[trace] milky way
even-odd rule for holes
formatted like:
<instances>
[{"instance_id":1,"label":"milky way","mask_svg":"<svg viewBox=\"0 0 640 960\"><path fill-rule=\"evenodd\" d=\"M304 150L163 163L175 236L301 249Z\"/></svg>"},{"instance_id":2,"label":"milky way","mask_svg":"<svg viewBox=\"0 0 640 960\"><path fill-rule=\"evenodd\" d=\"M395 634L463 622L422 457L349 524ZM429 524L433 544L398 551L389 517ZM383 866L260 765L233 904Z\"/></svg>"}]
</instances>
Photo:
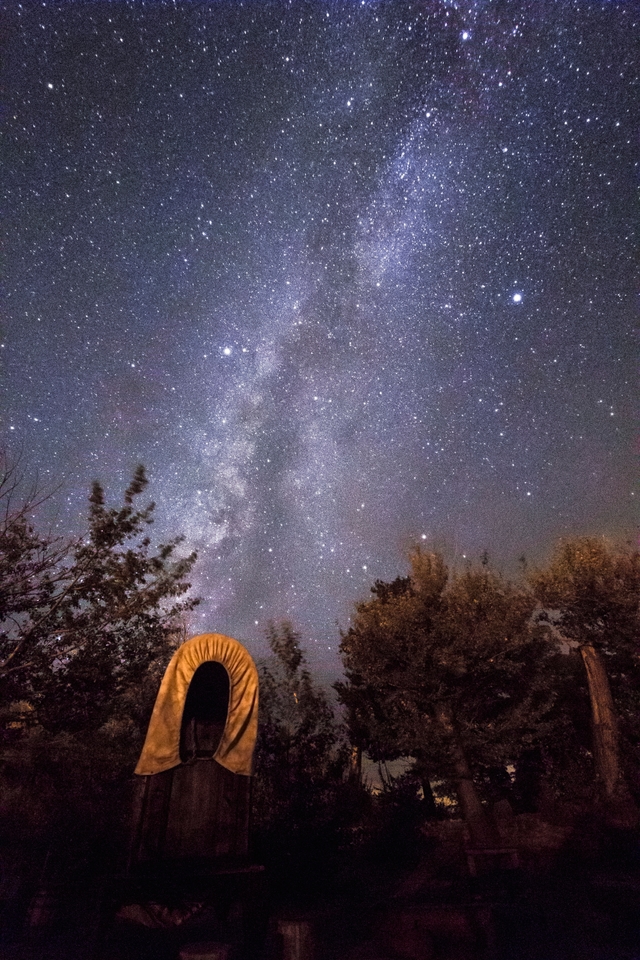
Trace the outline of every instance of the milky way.
<instances>
[{"instance_id":1,"label":"milky way","mask_svg":"<svg viewBox=\"0 0 640 960\"><path fill-rule=\"evenodd\" d=\"M5 163L3 197L5 244L2 406L5 444L55 487L58 527L77 527L91 478L100 478L114 503L138 461L147 466L160 536L180 532L199 553L193 588L205 599L190 626L234 634L259 653L268 619L292 618L314 663L332 670L340 627L374 580L405 573L407 549L417 541L443 549L455 564L488 550L498 567L513 571L520 555L541 559L557 537L577 533L633 536L633 478L634 164L637 158L638 3L555 0L275 2L15 3L4 13Z\"/></svg>"}]
</instances>

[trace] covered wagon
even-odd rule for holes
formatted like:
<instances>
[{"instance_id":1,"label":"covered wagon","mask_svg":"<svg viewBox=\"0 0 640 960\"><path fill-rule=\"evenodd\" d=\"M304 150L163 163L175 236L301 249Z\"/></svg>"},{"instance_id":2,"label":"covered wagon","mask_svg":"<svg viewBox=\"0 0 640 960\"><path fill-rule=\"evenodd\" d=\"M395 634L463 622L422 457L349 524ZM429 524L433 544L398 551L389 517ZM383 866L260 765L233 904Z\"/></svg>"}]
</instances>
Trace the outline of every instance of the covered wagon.
<instances>
[{"instance_id":1,"label":"covered wagon","mask_svg":"<svg viewBox=\"0 0 640 960\"><path fill-rule=\"evenodd\" d=\"M201 634L181 644L168 665L159 690L137 766L129 865L125 875L115 877L104 898L102 935L105 950L143 951L144 955L174 956L196 948L214 946L216 958L232 947L238 957L259 954L265 933L267 918L263 884L264 868L249 861L249 826L252 762L258 726L258 674L250 654L238 641L220 634Z\"/></svg>"},{"instance_id":2,"label":"covered wagon","mask_svg":"<svg viewBox=\"0 0 640 960\"><path fill-rule=\"evenodd\" d=\"M200 634L181 645L169 663L160 687L148 729L147 735L135 772L138 778L134 808L134 825L130 864L133 869L169 861L207 863L218 868L224 864L240 866L248 857L249 814L252 760L257 732L258 706L258 675L250 654L238 641L220 634Z\"/></svg>"}]
</instances>

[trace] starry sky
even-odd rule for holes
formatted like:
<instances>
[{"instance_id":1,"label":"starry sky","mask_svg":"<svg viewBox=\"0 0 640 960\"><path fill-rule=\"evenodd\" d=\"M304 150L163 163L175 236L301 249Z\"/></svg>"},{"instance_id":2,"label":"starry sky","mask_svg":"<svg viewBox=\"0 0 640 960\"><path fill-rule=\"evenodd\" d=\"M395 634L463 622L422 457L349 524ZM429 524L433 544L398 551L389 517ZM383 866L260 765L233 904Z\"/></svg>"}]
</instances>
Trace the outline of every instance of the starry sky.
<instances>
[{"instance_id":1,"label":"starry sky","mask_svg":"<svg viewBox=\"0 0 640 960\"><path fill-rule=\"evenodd\" d=\"M193 581L203 600L191 628L231 633L260 654L267 620L292 618L314 666L336 668L339 630L374 580L406 573L406 552L416 542L443 549L454 564L487 552L500 569L515 571L518 557L543 558L557 537L583 533L633 537L636 276L632 243L639 98L637 46L640 4L621 0L257 0L44 2L7 3L2 14L4 165L2 180L3 279L1 408L3 444L54 487L57 529L78 529L91 479L100 478L114 504L139 461L148 469L158 537L181 533L200 554Z\"/></svg>"}]
</instances>

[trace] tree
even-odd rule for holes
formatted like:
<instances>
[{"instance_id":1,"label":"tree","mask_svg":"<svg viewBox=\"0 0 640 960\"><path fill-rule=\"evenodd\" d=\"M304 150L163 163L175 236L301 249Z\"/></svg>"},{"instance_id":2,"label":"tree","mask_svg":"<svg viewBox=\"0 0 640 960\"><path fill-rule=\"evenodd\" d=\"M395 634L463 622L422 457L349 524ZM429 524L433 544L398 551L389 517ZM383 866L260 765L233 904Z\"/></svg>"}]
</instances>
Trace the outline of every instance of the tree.
<instances>
[{"instance_id":1,"label":"tree","mask_svg":"<svg viewBox=\"0 0 640 960\"><path fill-rule=\"evenodd\" d=\"M325 692L315 684L307 667L304 653L300 647L300 639L290 622L285 621L277 626L272 622L267 629L267 639L272 652L272 658L259 664L261 717L256 758L256 778L262 782L263 802L268 809L268 816L277 820L285 810L284 820L289 819L293 808L299 805L308 808L313 806L332 779L337 769L341 771L344 750L343 733Z\"/></svg>"},{"instance_id":2,"label":"tree","mask_svg":"<svg viewBox=\"0 0 640 960\"><path fill-rule=\"evenodd\" d=\"M52 728L67 730L97 728L112 715L119 698L133 685L141 682L151 662L158 657L166 659L178 616L199 602L185 597L190 585L186 579L196 559L195 553L183 558L175 555L182 538L176 538L152 551L147 529L153 521L154 503L138 510L134 502L148 484L143 466L138 467L125 493L121 508L107 508L102 485L94 483L89 498L88 535L71 543L36 533L28 507L6 508L0 534L0 688L7 699L27 699L36 709L39 722Z\"/></svg>"},{"instance_id":3,"label":"tree","mask_svg":"<svg viewBox=\"0 0 640 960\"><path fill-rule=\"evenodd\" d=\"M19 471L20 463L9 461L5 452L0 455L0 620L0 678L6 679L17 672L24 672L24 654L31 636L35 636L37 624L49 610L56 594L60 594L69 576L64 562L72 546L70 542L49 533L43 535L36 531L33 518L38 508L48 497L38 492L37 482L23 493L24 477Z\"/></svg>"},{"instance_id":4,"label":"tree","mask_svg":"<svg viewBox=\"0 0 640 960\"><path fill-rule=\"evenodd\" d=\"M547 567L530 575L530 581L540 602L545 608L539 619L552 623L565 639L579 651L585 670L592 712L593 751L597 776L609 817L612 821L625 826L637 825L640 817L637 805L629 790L621 757L619 719L614 700L610 677L614 683L627 728L636 726L640 696L637 680L640 657L640 552L608 545L604 540L585 537L560 543Z\"/></svg>"},{"instance_id":5,"label":"tree","mask_svg":"<svg viewBox=\"0 0 640 960\"><path fill-rule=\"evenodd\" d=\"M254 824L262 846L262 855L286 865L285 874L300 876L300 870L327 855L350 812L345 778L348 762L348 752L342 727L324 690L315 683L307 667L299 636L287 621L269 625L267 636L272 656L258 665L260 680L260 722L256 750L254 792Z\"/></svg>"},{"instance_id":6,"label":"tree","mask_svg":"<svg viewBox=\"0 0 640 960\"><path fill-rule=\"evenodd\" d=\"M388 584L377 582L373 588L374 598L357 605L353 625L342 637L341 650L348 683L339 685L339 694L362 745L381 756L416 756L438 776L452 780L474 845L491 846L497 843L495 830L480 799L475 778L483 767L512 761L523 748L536 742L554 698L543 682L541 673L544 662L552 651L544 630L531 624L535 601L529 592L507 583L485 564L479 569L468 569L451 577L441 556L416 550L411 556L411 575Z\"/></svg>"}]
</instances>

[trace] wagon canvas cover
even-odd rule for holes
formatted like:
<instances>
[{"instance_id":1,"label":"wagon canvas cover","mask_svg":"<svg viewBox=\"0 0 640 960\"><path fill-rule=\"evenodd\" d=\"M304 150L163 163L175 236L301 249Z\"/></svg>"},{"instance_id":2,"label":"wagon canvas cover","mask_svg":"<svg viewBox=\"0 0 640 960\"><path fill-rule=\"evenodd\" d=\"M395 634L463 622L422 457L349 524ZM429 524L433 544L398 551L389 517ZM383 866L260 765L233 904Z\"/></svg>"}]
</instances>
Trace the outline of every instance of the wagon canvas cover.
<instances>
[{"instance_id":1,"label":"wagon canvas cover","mask_svg":"<svg viewBox=\"0 0 640 960\"><path fill-rule=\"evenodd\" d=\"M258 677L255 665L247 650L236 640L221 634L203 634L190 639L179 647L169 664L162 681L150 721L146 738L135 773L142 776L154 775L180 765L180 740L182 719L189 686L197 669L204 663L212 661L222 664L229 676L229 705L225 726L213 759L232 773L250 776L252 771L252 759L257 732L258 712Z\"/></svg>"}]
</instances>

